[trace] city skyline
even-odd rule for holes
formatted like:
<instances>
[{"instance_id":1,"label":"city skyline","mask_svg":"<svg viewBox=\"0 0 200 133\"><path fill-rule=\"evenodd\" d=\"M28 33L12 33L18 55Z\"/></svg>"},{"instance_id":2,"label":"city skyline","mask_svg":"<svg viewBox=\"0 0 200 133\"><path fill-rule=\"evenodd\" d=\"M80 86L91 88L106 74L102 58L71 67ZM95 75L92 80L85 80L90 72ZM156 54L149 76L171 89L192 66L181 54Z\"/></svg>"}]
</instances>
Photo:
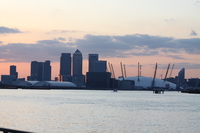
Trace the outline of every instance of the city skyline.
<instances>
[{"instance_id":1,"label":"city skyline","mask_svg":"<svg viewBox=\"0 0 200 133\"><path fill-rule=\"evenodd\" d=\"M139 61L142 66L142 76L153 77L154 66L158 62L158 71L157 78L160 78L166 70L168 64L175 64L172 76L177 76L180 69L185 68L185 78L200 78L200 30L199 26L200 20L198 16L200 11L200 3L198 0L184 1L164 1L154 0L150 1L146 0L134 0L98 1L87 0L83 1L79 0L69 1L60 0L40 1L27 1L23 0L15 1L9 0L7 1L2 1L0 11L1 18L0 27L0 75L9 74L9 66L13 65L17 66L18 77L21 78L28 76L30 71L30 61L36 60L39 61L50 60L52 67L52 78L58 76L60 72L59 58L61 53L71 53L77 49L81 51L83 55L83 75L88 71L88 62L87 57L88 53L98 53L100 59L112 63L115 71L116 77L121 75L120 68L120 62L126 65L127 72L127 76L137 76L137 65Z\"/></svg>"},{"instance_id":2,"label":"city skyline","mask_svg":"<svg viewBox=\"0 0 200 133\"><path fill-rule=\"evenodd\" d=\"M57 78L62 81L73 81L74 79L72 78L73 76L77 78L77 75L82 81L84 74L82 74L82 61L83 61L82 57L82 53L77 49L73 54L73 56L71 56L71 53L61 53L60 60L60 69L58 76L52 77L51 73L52 73L51 65L50 62L52 61L48 60L44 61L46 62L31 61L30 66L30 76L23 77L24 79L31 80L36 80L43 81L42 79L49 79L53 80ZM99 60L99 56L100 55L92 53L94 54L88 54L88 67L86 73L89 72L110 72L112 75L112 73L108 67L109 67L109 62L108 62L104 60ZM170 70L170 64L168 64L168 67L166 71L170 71L170 75L169 73L166 78L173 78L180 77L182 78L178 80L182 80L182 83L184 79L190 79L185 77L185 68L181 68L175 76L171 76L175 63ZM9 68L10 74L8 75L13 75L17 77L18 77L17 66L13 65L10 65L10 70ZM140 75L138 76L143 76L142 73L142 65L140 65ZM127 69L125 67L125 64L123 64L123 69ZM162 75L160 75L160 79L163 79ZM45 76L41 73L46 73ZM123 75L121 75L117 77L121 77ZM159 79L157 74L156 78L158 78ZM48 81L49 80L44 80L44 81ZM121 63L120 61L120 65L122 65ZM48 78L43 78L46 77L47 76ZM134 75L137 76L139 75ZM129 76L124 76L127 77ZM195 77L190 77L193 78ZM45 66L45 70L44 68Z\"/></svg>"}]
</instances>

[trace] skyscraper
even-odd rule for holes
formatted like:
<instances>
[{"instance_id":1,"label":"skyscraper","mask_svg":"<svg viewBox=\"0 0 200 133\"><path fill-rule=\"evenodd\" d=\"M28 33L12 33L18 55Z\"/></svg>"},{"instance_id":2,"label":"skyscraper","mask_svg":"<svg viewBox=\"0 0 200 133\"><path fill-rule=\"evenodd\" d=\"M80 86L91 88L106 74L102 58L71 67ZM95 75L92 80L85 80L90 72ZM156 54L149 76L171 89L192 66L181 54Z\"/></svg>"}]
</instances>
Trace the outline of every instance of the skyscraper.
<instances>
[{"instance_id":1,"label":"skyscraper","mask_svg":"<svg viewBox=\"0 0 200 133\"><path fill-rule=\"evenodd\" d=\"M98 61L98 54L89 54L89 66L88 64L89 68L88 72L95 72L95 62Z\"/></svg>"},{"instance_id":2,"label":"skyscraper","mask_svg":"<svg viewBox=\"0 0 200 133\"><path fill-rule=\"evenodd\" d=\"M183 68L179 71L178 76L178 81L180 84L181 85L185 83L185 68Z\"/></svg>"},{"instance_id":3,"label":"skyscraper","mask_svg":"<svg viewBox=\"0 0 200 133\"><path fill-rule=\"evenodd\" d=\"M73 75L82 75L82 53L77 49L73 55Z\"/></svg>"},{"instance_id":4,"label":"skyscraper","mask_svg":"<svg viewBox=\"0 0 200 133\"><path fill-rule=\"evenodd\" d=\"M43 73L42 76L42 81L51 81L51 68L50 61L48 60L44 62L42 62Z\"/></svg>"},{"instance_id":5,"label":"skyscraper","mask_svg":"<svg viewBox=\"0 0 200 133\"><path fill-rule=\"evenodd\" d=\"M73 55L73 68L72 72L73 70L73 75L72 82L76 84L78 86L83 86L84 84L84 75L82 73L82 62L83 58L82 57L82 53L77 49Z\"/></svg>"},{"instance_id":6,"label":"skyscraper","mask_svg":"<svg viewBox=\"0 0 200 133\"><path fill-rule=\"evenodd\" d=\"M10 65L10 75L14 76L15 81L18 77L18 72L16 72L16 66L12 65L11 67Z\"/></svg>"},{"instance_id":7,"label":"skyscraper","mask_svg":"<svg viewBox=\"0 0 200 133\"><path fill-rule=\"evenodd\" d=\"M98 58L98 54L89 54L89 60L88 58L89 62L89 72L86 73L86 86L90 88L110 88L110 84L111 74L112 73L106 72L106 66L107 62L105 61L99 61Z\"/></svg>"},{"instance_id":8,"label":"skyscraper","mask_svg":"<svg viewBox=\"0 0 200 133\"><path fill-rule=\"evenodd\" d=\"M51 70L50 61L46 60L48 61L42 62L32 61L31 64L31 74L30 78L31 76L30 80L37 81L50 81L51 79Z\"/></svg>"},{"instance_id":9,"label":"skyscraper","mask_svg":"<svg viewBox=\"0 0 200 133\"><path fill-rule=\"evenodd\" d=\"M60 76L72 75L71 74L71 53L62 53L60 59Z\"/></svg>"},{"instance_id":10,"label":"skyscraper","mask_svg":"<svg viewBox=\"0 0 200 133\"><path fill-rule=\"evenodd\" d=\"M39 63L36 61L32 61L31 63L31 67L30 80L34 81L38 81L39 73Z\"/></svg>"},{"instance_id":11,"label":"skyscraper","mask_svg":"<svg viewBox=\"0 0 200 133\"><path fill-rule=\"evenodd\" d=\"M96 61L94 62L95 66L94 64L95 68L95 72L106 72L107 61Z\"/></svg>"}]
</instances>

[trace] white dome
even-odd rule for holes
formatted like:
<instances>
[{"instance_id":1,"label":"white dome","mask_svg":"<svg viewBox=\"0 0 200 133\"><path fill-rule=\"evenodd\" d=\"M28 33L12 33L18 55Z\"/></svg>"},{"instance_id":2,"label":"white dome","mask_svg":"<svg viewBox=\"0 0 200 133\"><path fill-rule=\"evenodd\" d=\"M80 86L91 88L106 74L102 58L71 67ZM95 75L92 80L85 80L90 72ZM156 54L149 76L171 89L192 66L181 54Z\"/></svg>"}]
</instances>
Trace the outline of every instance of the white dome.
<instances>
[{"instance_id":1,"label":"white dome","mask_svg":"<svg viewBox=\"0 0 200 133\"><path fill-rule=\"evenodd\" d=\"M52 87L77 87L74 83L70 82L64 82L50 81L41 81L37 83L33 86L36 86L41 87L39 86L43 87L41 86L49 87L47 86Z\"/></svg>"},{"instance_id":2,"label":"white dome","mask_svg":"<svg viewBox=\"0 0 200 133\"><path fill-rule=\"evenodd\" d=\"M138 76L134 76L136 77L127 77L123 79L126 80L134 80L135 82L135 88L143 88L141 89L146 88L150 88L152 85L153 78L149 77L145 77L141 76L139 78L139 82L138 80ZM163 88L176 89L176 84L166 81L159 79L155 79L155 83L154 86L157 87ZM120 79L121 81L121 78Z\"/></svg>"}]
</instances>

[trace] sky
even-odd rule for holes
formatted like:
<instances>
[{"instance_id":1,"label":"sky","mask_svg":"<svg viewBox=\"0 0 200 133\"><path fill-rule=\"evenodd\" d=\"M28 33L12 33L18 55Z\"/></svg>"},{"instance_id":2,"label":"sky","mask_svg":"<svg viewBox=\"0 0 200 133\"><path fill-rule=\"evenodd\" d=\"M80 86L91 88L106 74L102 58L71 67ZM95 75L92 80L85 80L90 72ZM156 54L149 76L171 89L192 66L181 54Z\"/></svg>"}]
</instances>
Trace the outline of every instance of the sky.
<instances>
[{"instance_id":1,"label":"sky","mask_svg":"<svg viewBox=\"0 0 200 133\"><path fill-rule=\"evenodd\" d=\"M16 65L19 74L19 78L25 78L30 75L30 63L35 60L43 62L50 59L52 67L52 79L59 75L59 63L61 53L73 53L78 49L83 53L83 75L88 71L88 53L99 53L99 60L106 60L113 65L116 76L121 76L120 61L126 66L127 76L137 76L137 65L139 61L142 67L142 76L153 77L155 66L158 62L157 78L164 78L168 64L170 63L170 76L177 76L181 68L185 68L186 72L186 78L200 78L200 0L122 0L75 0L71 1L61 0L7 0L0 3L0 14L1 18L0 25L0 75L8 75L10 65ZM172 71L172 64L176 65Z\"/></svg>"}]
</instances>

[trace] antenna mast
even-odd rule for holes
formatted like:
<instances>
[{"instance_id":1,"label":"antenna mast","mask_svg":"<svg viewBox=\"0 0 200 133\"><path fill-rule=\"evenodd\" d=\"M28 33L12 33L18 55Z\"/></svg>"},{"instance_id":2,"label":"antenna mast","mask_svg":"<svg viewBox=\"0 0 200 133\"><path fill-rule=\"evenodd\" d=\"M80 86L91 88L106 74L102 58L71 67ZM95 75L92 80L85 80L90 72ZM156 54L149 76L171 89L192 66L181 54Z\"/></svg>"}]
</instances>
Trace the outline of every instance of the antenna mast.
<instances>
[{"instance_id":1,"label":"antenna mast","mask_svg":"<svg viewBox=\"0 0 200 133\"><path fill-rule=\"evenodd\" d=\"M123 79L124 81L124 75L123 71L122 62L120 62L121 66L121 70Z\"/></svg>"},{"instance_id":2,"label":"antenna mast","mask_svg":"<svg viewBox=\"0 0 200 133\"><path fill-rule=\"evenodd\" d=\"M154 74L154 75L151 88L153 89L155 85L155 81L157 69L157 62L156 64Z\"/></svg>"},{"instance_id":3,"label":"antenna mast","mask_svg":"<svg viewBox=\"0 0 200 133\"><path fill-rule=\"evenodd\" d=\"M113 78L115 78L115 73L114 72L113 65L111 63L111 67L113 74Z\"/></svg>"},{"instance_id":4,"label":"antenna mast","mask_svg":"<svg viewBox=\"0 0 200 133\"><path fill-rule=\"evenodd\" d=\"M138 61L138 81L140 81L139 77L140 75L140 70L139 72L140 66Z\"/></svg>"},{"instance_id":5,"label":"antenna mast","mask_svg":"<svg viewBox=\"0 0 200 133\"><path fill-rule=\"evenodd\" d=\"M170 65L169 63L166 73L164 80L165 82L167 77L167 76Z\"/></svg>"},{"instance_id":6,"label":"antenna mast","mask_svg":"<svg viewBox=\"0 0 200 133\"><path fill-rule=\"evenodd\" d=\"M126 72L125 63L124 66L124 75L126 78Z\"/></svg>"},{"instance_id":7,"label":"antenna mast","mask_svg":"<svg viewBox=\"0 0 200 133\"><path fill-rule=\"evenodd\" d=\"M108 62L109 67L111 74L112 79L113 77L113 75L110 63Z\"/></svg>"},{"instance_id":8,"label":"antenna mast","mask_svg":"<svg viewBox=\"0 0 200 133\"><path fill-rule=\"evenodd\" d=\"M169 77L171 77L173 69L174 69L174 64L173 64Z\"/></svg>"}]
</instances>

